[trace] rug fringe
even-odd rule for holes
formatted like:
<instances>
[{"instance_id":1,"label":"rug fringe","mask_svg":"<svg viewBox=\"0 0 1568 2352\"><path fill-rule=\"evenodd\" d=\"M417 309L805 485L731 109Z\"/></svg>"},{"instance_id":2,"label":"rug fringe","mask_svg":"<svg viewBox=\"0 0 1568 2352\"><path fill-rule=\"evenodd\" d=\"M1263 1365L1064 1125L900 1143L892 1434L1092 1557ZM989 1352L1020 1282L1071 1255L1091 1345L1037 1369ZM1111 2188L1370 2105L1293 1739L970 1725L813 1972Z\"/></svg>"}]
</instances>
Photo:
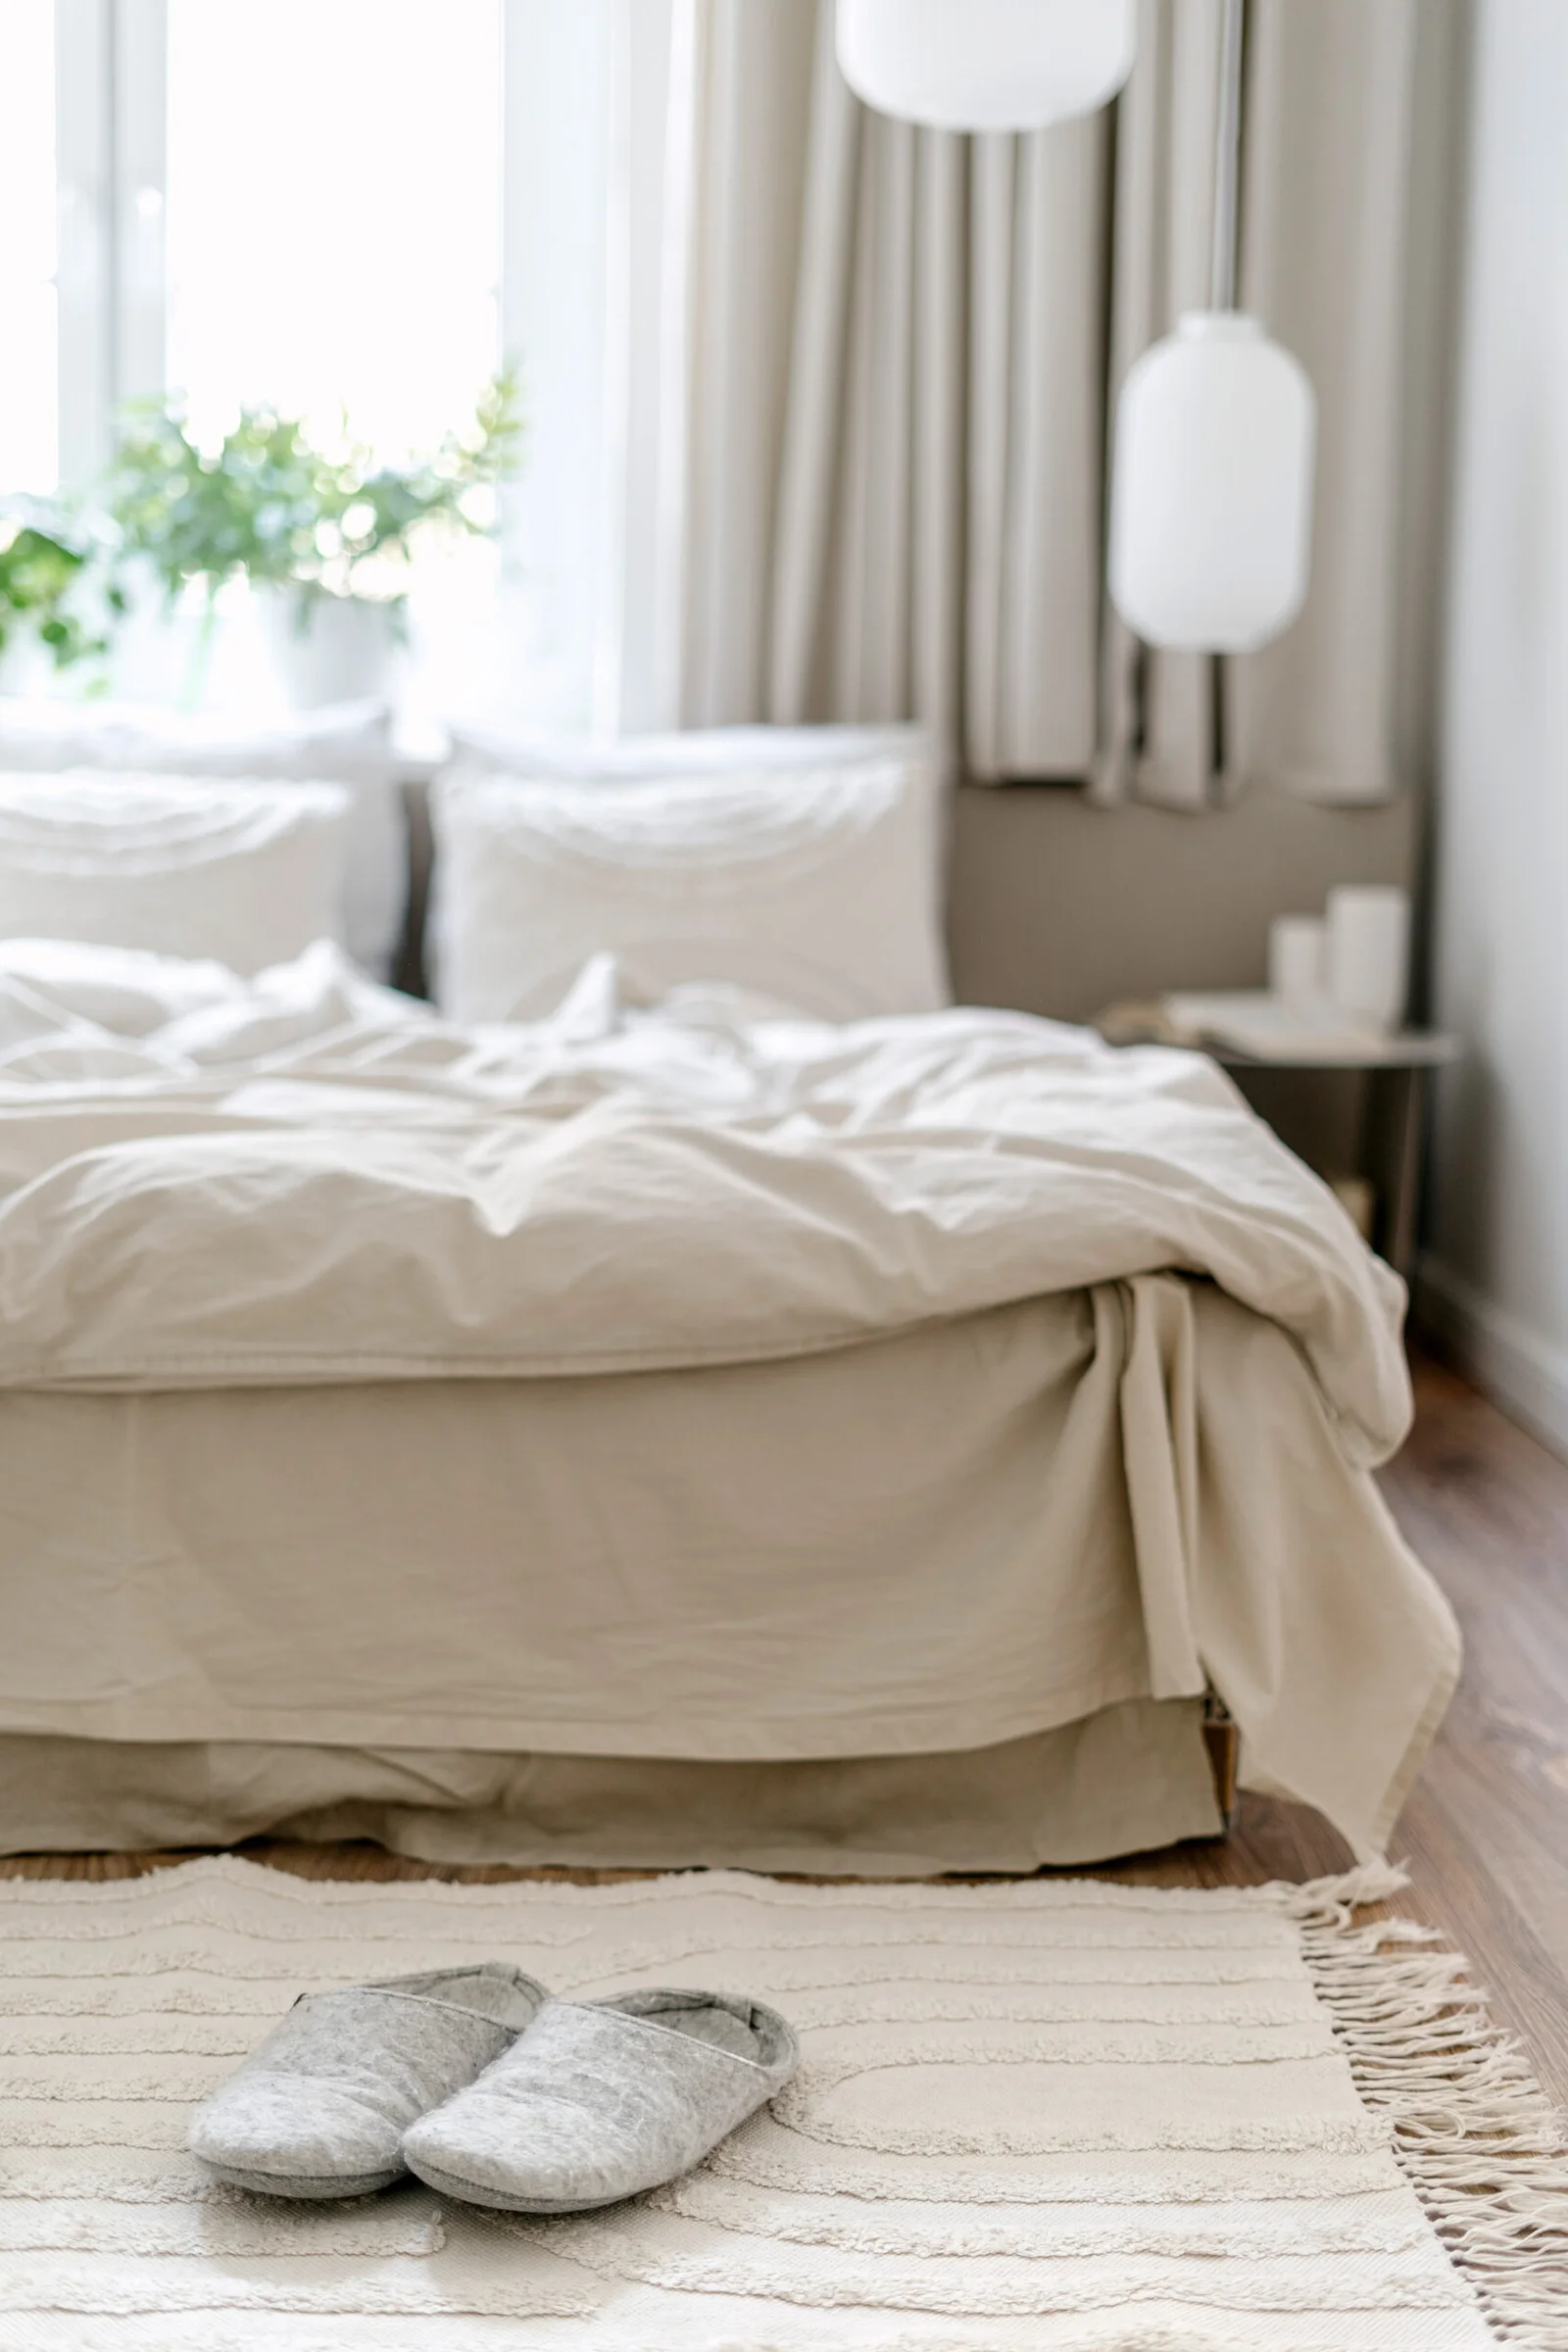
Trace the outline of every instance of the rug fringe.
<instances>
[{"instance_id":1,"label":"rug fringe","mask_svg":"<svg viewBox=\"0 0 1568 2352\"><path fill-rule=\"evenodd\" d=\"M1440 1942L1438 1932L1401 1919L1354 1925L1355 1907L1385 1900L1408 1883L1403 1870L1378 1863L1287 1891L1285 1907L1299 1926L1303 1954L1366 2105L1389 2120L1396 2156L1449 2254L1470 2281L1499 2341L1532 2352L1568 2352L1568 2132L1563 2116L1540 2085L1516 2037L1496 2024L1464 1957L1449 1949L1411 1950Z\"/></svg>"},{"instance_id":2,"label":"rug fringe","mask_svg":"<svg viewBox=\"0 0 1568 2352\"><path fill-rule=\"evenodd\" d=\"M1280 1885L1268 1891L1278 1894L1290 1916L1303 1926L1348 1926L1355 1909L1388 1900L1407 1888L1410 1877L1403 1866L1376 1859L1361 1863L1346 1873L1325 1877L1297 1886Z\"/></svg>"}]
</instances>

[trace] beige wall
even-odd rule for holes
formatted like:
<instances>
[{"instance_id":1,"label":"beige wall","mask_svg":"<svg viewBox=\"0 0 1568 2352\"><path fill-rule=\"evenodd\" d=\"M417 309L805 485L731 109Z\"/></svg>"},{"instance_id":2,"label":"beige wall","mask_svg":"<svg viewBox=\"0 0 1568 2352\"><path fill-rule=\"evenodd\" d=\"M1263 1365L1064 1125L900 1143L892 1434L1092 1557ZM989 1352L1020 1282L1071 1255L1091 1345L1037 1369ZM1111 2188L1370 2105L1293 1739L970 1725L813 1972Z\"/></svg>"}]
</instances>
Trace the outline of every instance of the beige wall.
<instances>
[{"instance_id":1,"label":"beige wall","mask_svg":"<svg viewBox=\"0 0 1568 2352\"><path fill-rule=\"evenodd\" d=\"M1014 1006L1069 1019L1086 1019L1117 998L1152 996L1169 989L1256 986L1264 982L1267 925L1278 912L1318 910L1331 884L1351 881L1410 881L1414 867L1416 813L1410 797L1381 808L1345 811L1256 793L1220 811L1194 816L1140 805L1101 810L1067 788L1027 786L959 791L955 818L950 932L957 993L963 1001Z\"/></svg>"}]
</instances>

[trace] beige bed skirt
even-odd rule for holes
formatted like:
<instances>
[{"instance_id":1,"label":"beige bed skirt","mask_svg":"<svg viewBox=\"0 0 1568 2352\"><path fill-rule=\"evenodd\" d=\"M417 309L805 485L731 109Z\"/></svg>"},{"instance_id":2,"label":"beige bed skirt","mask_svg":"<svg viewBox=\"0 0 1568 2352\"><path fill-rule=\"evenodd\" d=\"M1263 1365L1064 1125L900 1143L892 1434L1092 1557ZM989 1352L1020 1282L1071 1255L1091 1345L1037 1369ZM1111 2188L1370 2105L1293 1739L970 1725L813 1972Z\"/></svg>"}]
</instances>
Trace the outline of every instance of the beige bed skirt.
<instances>
[{"instance_id":1,"label":"beige bed skirt","mask_svg":"<svg viewBox=\"0 0 1568 2352\"><path fill-rule=\"evenodd\" d=\"M311 1841L368 1839L402 1855L449 1863L647 1868L712 1866L865 1876L922 1875L1084 1864L1223 1831L1199 1702L1133 1701L1046 1733L965 1752L784 1763L730 1763L225 1742L141 1743L20 1736L0 1739L0 1851L108 1851L232 1845L262 1835Z\"/></svg>"},{"instance_id":2,"label":"beige bed skirt","mask_svg":"<svg viewBox=\"0 0 1568 2352\"><path fill-rule=\"evenodd\" d=\"M1161 1274L1036 1299L810 1358L663 1373L159 1394L0 1393L0 1738L12 1743L3 1833L13 1846L220 1841L309 1817L430 1853L516 1860L726 1860L819 1868L838 1846L862 1866L1011 1867L1097 1857L1214 1828L1198 1735L1164 1737L1213 1689L1241 1727L1243 1783L1317 1804L1360 1851L1380 1847L1453 1687L1458 1640L1444 1599L1400 1541L1369 1477L1348 1463L1308 1368L1287 1335L1206 1285ZM45 1758L78 1759L75 1812ZM87 1832L99 1769L111 1826Z\"/></svg>"}]
</instances>

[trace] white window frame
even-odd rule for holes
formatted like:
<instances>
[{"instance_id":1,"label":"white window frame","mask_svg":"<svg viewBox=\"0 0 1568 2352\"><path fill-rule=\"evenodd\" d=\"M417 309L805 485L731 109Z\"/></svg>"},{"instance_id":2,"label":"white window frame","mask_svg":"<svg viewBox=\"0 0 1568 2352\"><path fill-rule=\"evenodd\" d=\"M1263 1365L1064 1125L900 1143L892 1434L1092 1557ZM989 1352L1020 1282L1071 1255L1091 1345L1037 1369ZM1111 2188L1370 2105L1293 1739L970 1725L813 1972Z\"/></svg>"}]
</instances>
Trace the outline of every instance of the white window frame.
<instances>
[{"instance_id":1,"label":"white window frame","mask_svg":"<svg viewBox=\"0 0 1568 2352\"><path fill-rule=\"evenodd\" d=\"M64 489L83 488L112 456L117 417L126 401L160 392L164 376L167 12L164 0L55 0L58 230L60 479Z\"/></svg>"},{"instance_id":2,"label":"white window frame","mask_svg":"<svg viewBox=\"0 0 1568 2352\"><path fill-rule=\"evenodd\" d=\"M504 235L504 347L523 355L530 450L509 554L539 614L535 650L563 683L552 716L607 737L677 724L680 697L686 340L692 165L700 75L697 0L508 0L507 213Z\"/></svg>"},{"instance_id":3,"label":"white window frame","mask_svg":"<svg viewBox=\"0 0 1568 2352\"><path fill-rule=\"evenodd\" d=\"M527 444L523 476L505 494L503 557L530 664L542 682L541 720L573 726L590 723L608 615L606 590L614 521L606 379L612 302L609 188L613 128L617 22L625 0L506 0L501 332L503 351L520 357Z\"/></svg>"}]
</instances>

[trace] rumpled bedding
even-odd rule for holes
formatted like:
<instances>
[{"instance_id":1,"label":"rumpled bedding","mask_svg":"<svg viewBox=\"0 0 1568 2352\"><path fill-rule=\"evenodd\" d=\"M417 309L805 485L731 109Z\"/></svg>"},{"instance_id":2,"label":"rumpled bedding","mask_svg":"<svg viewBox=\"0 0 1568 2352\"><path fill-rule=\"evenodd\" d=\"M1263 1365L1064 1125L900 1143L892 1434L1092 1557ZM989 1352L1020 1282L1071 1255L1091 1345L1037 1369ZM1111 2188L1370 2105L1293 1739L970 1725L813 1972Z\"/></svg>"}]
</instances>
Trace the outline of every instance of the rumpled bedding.
<instances>
[{"instance_id":1,"label":"rumpled bedding","mask_svg":"<svg viewBox=\"0 0 1568 2352\"><path fill-rule=\"evenodd\" d=\"M1225 1076L1203 1057L1162 1049L1109 1049L1090 1032L1016 1013L966 1008L834 1027L718 990L685 990L654 1008L627 1003L612 958L595 958L556 1015L537 1024L461 1031L420 1004L362 978L328 943L249 981L216 966L50 942L0 942L0 1387L149 1390L642 1370L806 1355L1013 1301L1170 1268L1205 1279L1289 1334L1310 1367L1348 1461L1364 1467L1397 1447L1411 1409L1400 1336L1403 1287L1364 1247L1332 1195L1253 1115Z\"/></svg>"}]
</instances>

